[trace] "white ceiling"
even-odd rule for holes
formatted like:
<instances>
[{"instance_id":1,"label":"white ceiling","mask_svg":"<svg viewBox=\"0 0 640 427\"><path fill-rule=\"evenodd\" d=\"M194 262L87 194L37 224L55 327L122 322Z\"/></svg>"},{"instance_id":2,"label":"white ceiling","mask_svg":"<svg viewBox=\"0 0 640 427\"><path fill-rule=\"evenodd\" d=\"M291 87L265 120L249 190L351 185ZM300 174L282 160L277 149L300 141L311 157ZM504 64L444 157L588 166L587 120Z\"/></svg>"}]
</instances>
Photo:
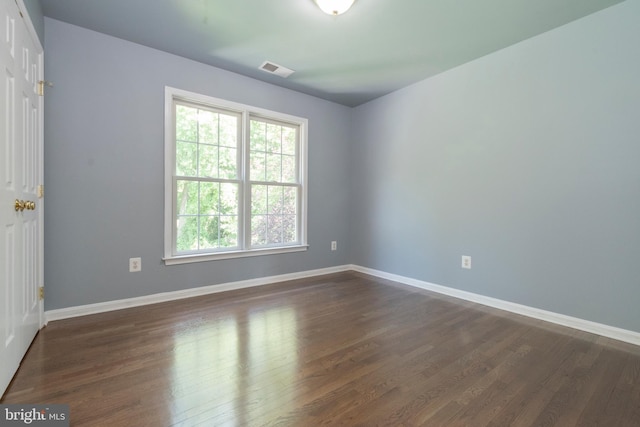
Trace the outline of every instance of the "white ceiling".
<instances>
[{"instance_id":1,"label":"white ceiling","mask_svg":"<svg viewBox=\"0 0 640 427\"><path fill-rule=\"evenodd\" d=\"M310 0L40 0L46 16L198 61L349 106L355 106L572 21L623 1L616 0L357 0L351 10L337 17L326 15ZM286 80L257 69L266 59L296 71Z\"/></svg>"}]
</instances>

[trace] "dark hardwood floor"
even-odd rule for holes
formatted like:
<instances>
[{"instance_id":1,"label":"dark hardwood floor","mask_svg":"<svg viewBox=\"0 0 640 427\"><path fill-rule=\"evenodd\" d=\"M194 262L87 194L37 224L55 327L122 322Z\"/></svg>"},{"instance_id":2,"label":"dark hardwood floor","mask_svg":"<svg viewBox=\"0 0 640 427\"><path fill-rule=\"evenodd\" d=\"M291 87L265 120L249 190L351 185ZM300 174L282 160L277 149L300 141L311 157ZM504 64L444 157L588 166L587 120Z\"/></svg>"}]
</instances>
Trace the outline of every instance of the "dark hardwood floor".
<instances>
[{"instance_id":1,"label":"dark hardwood floor","mask_svg":"<svg viewBox=\"0 0 640 427\"><path fill-rule=\"evenodd\" d=\"M38 334L1 403L69 403L73 426L319 426L323 425L458 426L640 426L640 347L350 272L53 322Z\"/></svg>"}]
</instances>

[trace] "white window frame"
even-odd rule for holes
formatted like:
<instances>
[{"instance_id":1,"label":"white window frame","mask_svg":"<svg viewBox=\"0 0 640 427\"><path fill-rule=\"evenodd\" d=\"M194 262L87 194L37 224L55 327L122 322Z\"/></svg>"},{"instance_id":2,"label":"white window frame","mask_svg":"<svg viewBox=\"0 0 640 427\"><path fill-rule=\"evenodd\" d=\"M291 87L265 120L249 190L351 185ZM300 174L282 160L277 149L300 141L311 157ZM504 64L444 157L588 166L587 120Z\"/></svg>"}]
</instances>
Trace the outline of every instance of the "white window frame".
<instances>
[{"instance_id":1,"label":"white window frame","mask_svg":"<svg viewBox=\"0 0 640 427\"><path fill-rule=\"evenodd\" d=\"M165 91L165 142L164 253L164 263L168 265L265 255L304 251L308 249L307 238L307 158L308 119L238 103L166 86ZM239 232L238 239L241 246L239 250L213 250L209 252L178 254L176 250L175 232L176 222L175 202L176 192L174 185L176 163L175 159L176 149L174 106L175 100L240 113L242 122L242 132L239 150L242 157L238 173L240 182L239 199ZM251 117L276 121L299 126L299 150L297 167L299 172L300 195L298 221L298 243L285 245L251 248L250 243L250 222L251 218L249 168L249 126Z\"/></svg>"}]
</instances>

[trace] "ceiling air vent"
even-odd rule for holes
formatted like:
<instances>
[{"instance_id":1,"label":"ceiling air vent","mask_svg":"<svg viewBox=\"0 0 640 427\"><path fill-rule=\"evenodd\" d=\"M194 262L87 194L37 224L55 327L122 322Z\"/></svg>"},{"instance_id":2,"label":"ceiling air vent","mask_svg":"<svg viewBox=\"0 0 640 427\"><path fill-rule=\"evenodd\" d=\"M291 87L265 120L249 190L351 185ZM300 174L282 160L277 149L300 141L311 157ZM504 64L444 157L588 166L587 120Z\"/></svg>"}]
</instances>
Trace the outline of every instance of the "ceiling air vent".
<instances>
[{"instance_id":1,"label":"ceiling air vent","mask_svg":"<svg viewBox=\"0 0 640 427\"><path fill-rule=\"evenodd\" d=\"M259 69L269 73L277 75L281 77L285 78L291 75L295 71L282 66L281 66L270 61L265 61L259 68Z\"/></svg>"}]
</instances>

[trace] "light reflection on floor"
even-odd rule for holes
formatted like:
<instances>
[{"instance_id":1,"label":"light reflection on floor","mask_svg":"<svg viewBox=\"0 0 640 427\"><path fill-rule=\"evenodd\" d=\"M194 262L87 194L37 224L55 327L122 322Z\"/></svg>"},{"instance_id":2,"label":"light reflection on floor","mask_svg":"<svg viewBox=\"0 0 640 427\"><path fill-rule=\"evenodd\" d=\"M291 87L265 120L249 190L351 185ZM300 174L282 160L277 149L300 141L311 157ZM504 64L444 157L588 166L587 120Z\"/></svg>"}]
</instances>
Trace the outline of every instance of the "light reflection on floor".
<instances>
[{"instance_id":1,"label":"light reflection on floor","mask_svg":"<svg viewBox=\"0 0 640 427\"><path fill-rule=\"evenodd\" d=\"M171 412L174 423L180 423L188 419L190 424L200 421L222 425L243 425L251 422L247 417L260 411L269 411L277 408L285 414L295 403L293 387L298 366L297 349L297 319L295 310L289 307L272 307L221 318L197 325L193 325L177 332L174 337L175 343L173 371L171 389L174 405ZM273 384L278 393L257 384ZM292 393L282 392L289 389Z\"/></svg>"}]
</instances>

